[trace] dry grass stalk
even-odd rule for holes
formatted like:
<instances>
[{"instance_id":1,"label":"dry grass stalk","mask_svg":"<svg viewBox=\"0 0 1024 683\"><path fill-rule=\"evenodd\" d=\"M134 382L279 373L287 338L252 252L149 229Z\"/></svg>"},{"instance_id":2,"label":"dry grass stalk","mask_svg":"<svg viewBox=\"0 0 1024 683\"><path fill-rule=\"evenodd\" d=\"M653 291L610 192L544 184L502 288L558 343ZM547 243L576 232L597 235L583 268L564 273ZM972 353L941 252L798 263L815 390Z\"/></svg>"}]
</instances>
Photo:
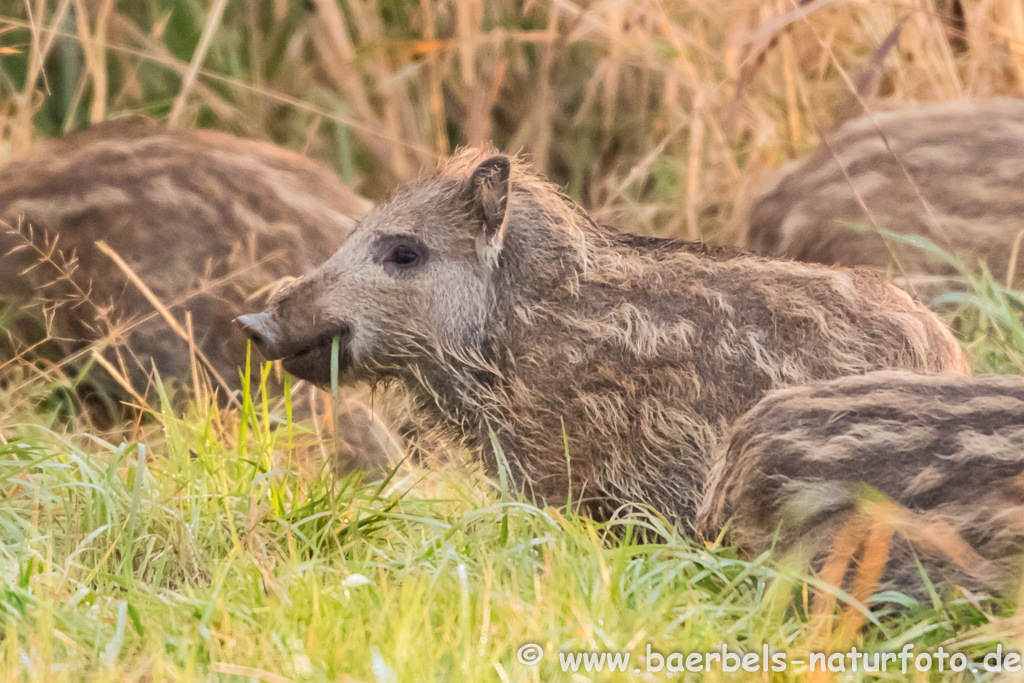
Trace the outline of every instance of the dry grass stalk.
<instances>
[{"instance_id":1,"label":"dry grass stalk","mask_svg":"<svg viewBox=\"0 0 1024 683\"><path fill-rule=\"evenodd\" d=\"M145 399L132 387L131 383L122 372L106 359L97 349L93 348L92 353L92 358L108 372L121 388L131 395L133 399L137 402L137 406L141 408L146 408L148 404Z\"/></svg>"},{"instance_id":2,"label":"dry grass stalk","mask_svg":"<svg viewBox=\"0 0 1024 683\"><path fill-rule=\"evenodd\" d=\"M114 263L139 290L167 323L174 333L193 348L196 356L203 362L207 370L225 392L225 396L235 407L241 407L235 392L217 370L214 365L201 350L195 347L194 339L173 316L167 308L121 257L102 240L95 244L99 250L111 259Z\"/></svg>"},{"instance_id":3,"label":"dry grass stalk","mask_svg":"<svg viewBox=\"0 0 1024 683\"><path fill-rule=\"evenodd\" d=\"M89 31L89 15L84 0L74 0L76 25L85 58L88 72L91 77L93 87L89 121L100 122L106 119L106 111L108 99L108 79L105 43L109 18L114 5L114 0L102 0L96 16L94 32Z\"/></svg>"},{"instance_id":4,"label":"dry grass stalk","mask_svg":"<svg viewBox=\"0 0 1024 683\"><path fill-rule=\"evenodd\" d=\"M450 145L445 127L445 110L443 97L439 45L437 41L434 2L430 0L421 0L420 4L424 29L424 42L426 46L427 73L429 92L429 109L434 148L441 154L448 154L450 150Z\"/></svg>"},{"instance_id":5,"label":"dry grass stalk","mask_svg":"<svg viewBox=\"0 0 1024 683\"><path fill-rule=\"evenodd\" d=\"M172 127L176 125L183 111L187 98L193 87L198 71L202 64L215 34L219 26L222 15L228 0L215 0L212 10L204 28L199 44L194 53L188 69L184 75L183 82L167 121L168 125Z\"/></svg>"},{"instance_id":6,"label":"dry grass stalk","mask_svg":"<svg viewBox=\"0 0 1024 683\"><path fill-rule=\"evenodd\" d=\"M207 400L201 388L206 384L200 380L200 374L198 364L198 350L195 343L195 337L191 311L185 311L186 323L185 328L189 345L190 372L193 388L193 395L197 403L201 405L205 405Z\"/></svg>"}]
</instances>

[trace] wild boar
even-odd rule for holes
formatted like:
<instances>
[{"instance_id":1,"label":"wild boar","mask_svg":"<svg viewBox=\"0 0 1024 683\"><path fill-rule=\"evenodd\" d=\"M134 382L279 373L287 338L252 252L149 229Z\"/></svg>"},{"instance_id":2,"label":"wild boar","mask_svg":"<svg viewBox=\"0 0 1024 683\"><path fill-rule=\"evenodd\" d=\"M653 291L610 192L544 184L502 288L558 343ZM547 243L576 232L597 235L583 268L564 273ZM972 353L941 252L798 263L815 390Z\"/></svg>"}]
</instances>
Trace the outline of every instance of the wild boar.
<instances>
[{"instance_id":1,"label":"wild boar","mask_svg":"<svg viewBox=\"0 0 1024 683\"><path fill-rule=\"evenodd\" d=\"M1006 97L911 106L891 111L881 111L847 122L804 163L783 178L776 188L752 202L745 247L762 254L830 265L872 266L888 270L894 278L930 285L939 294L953 285L942 280L959 274L957 268L937 253L884 235L879 231L922 237L961 260L966 268L975 271L982 260L1000 281L1022 277L1020 244L1024 231L1024 101Z\"/></svg>"},{"instance_id":2,"label":"wild boar","mask_svg":"<svg viewBox=\"0 0 1024 683\"><path fill-rule=\"evenodd\" d=\"M198 344L217 372L236 389L239 385L238 369L245 361L246 340L230 322L249 301L281 278L298 276L319 265L337 249L369 203L349 190L325 167L291 151L213 131L173 130L135 119L105 123L78 134L38 144L28 158L0 167L0 302L9 309L38 307L42 301L67 303L53 307L52 333L71 351L123 329L112 341L121 345L127 371L136 389L144 393L153 365L165 379L190 376L189 345L173 333L134 284L94 243L105 240L184 326L184 311L190 312ZM51 260L71 271L69 278L27 244L29 236L40 250L56 244ZM22 348L39 340L31 337L15 340Z\"/></svg>"},{"instance_id":3,"label":"wild boar","mask_svg":"<svg viewBox=\"0 0 1024 683\"><path fill-rule=\"evenodd\" d=\"M146 394L154 367L165 381L190 386L191 358L189 343L177 335L142 292L95 242L105 241L169 311L182 329L190 312L197 349L223 384L219 398L241 387L240 370L246 363L247 340L231 322L241 309L259 310L277 281L298 276L322 263L339 247L370 203L347 188L326 166L273 144L244 140L222 132L172 129L141 120L107 122L58 140L37 143L28 157L0 168L0 366L18 354L64 363L77 352L100 342L108 343L104 356L137 394ZM340 444L348 463L380 462L387 434L358 403L338 419L345 434ZM97 394L124 398L125 389L98 367L91 375Z\"/></svg>"},{"instance_id":4,"label":"wild boar","mask_svg":"<svg viewBox=\"0 0 1024 683\"><path fill-rule=\"evenodd\" d=\"M620 233L599 225L522 162L489 150L467 149L446 162L437 173L403 189L365 216L340 249L322 267L278 292L264 313L239 318L246 332L267 358L282 359L285 370L317 384L330 384L333 362L341 383L401 384L410 394L425 431L438 426L480 453L492 473L507 465L515 486L550 504L580 503L582 511L606 519L622 506L650 505L683 524L690 524L706 477L711 452L729 423L774 387L890 367L957 372L967 368L959 345L939 318L873 273L772 260L726 249Z\"/></svg>"},{"instance_id":5,"label":"wild boar","mask_svg":"<svg viewBox=\"0 0 1024 683\"><path fill-rule=\"evenodd\" d=\"M711 536L728 520L731 535L748 554L756 555L774 546L779 556L795 552L819 569L844 541L836 541L845 528L855 534L849 541L850 559L863 554L873 527L875 543L890 545L888 558L874 588L923 595L926 587L914 558L915 553L933 584L951 580L977 590L1015 590L1024 567L1024 378L1017 376L963 377L882 371L770 392L736 423L717 454L699 524ZM845 561L835 565L845 571Z\"/></svg>"}]
</instances>

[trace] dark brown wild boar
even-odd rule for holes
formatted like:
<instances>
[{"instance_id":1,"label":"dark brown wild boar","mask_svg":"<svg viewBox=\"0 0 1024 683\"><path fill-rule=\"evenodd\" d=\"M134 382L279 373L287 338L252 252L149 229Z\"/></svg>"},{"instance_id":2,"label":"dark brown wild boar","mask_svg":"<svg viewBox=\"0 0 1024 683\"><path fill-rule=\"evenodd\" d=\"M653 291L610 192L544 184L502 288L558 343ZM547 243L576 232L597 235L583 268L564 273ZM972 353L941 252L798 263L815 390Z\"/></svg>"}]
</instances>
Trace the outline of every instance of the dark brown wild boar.
<instances>
[{"instance_id":1,"label":"dark brown wild boar","mask_svg":"<svg viewBox=\"0 0 1024 683\"><path fill-rule=\"evenodd\" d=\"M1015 376L955 377L884 371L771 392L738 421L719 451L700 516L702 529L712 536L728 520L731 535L748 554L756 555L775 546L778 556L794 553L822 569L826 556L849 544L851 559L860 560L866 538L884 546L892 533L891 553L882 573L868 588L893 589L920 595L925 589L912 549L935 584L947 579L972 588L1011 591L1018 586L1024 566L1024 380ZM840 534L851 535L850 543L836 542ZM835 565L845 573L846 561Z\"/></svg>"},{"instance_id":2,"label":"dark brown wild boar","mask_svg":"<svg viewBox=\"0 0 1024 683\"><path fill-rule=\"evenodd\" d=\"M522 162L472 148L449 160L436 175L403 189L368 214L328 263L279 292L264 313L239 320L267 357L283 359L284 369L320 385L330 382L332 341L338 338L341 382L400 383L413 395L419 418L428 426L438 425L481 453L493 472L499 463L488 432L493 430L517 486L554 505L565 504L570 493L592 515L606 518L623 505L648 504L684 523L691 522L707 471L709 454L728 424L773 387L889 367L964 372L966 362L956 341L938 318L874 274L765 259L735 251L619 233L598 225Z\"/></svg>"},{"instance_id":3,"label":"dark brown wild boar","mask_svg":"<svg viewBox=\"0 0 1024 683\"><path fill-rule=\"evenodd\" d=\"M878 230L924 237L947 252L959 257L968 269L976 269L981 259L1002 282L1012 267L1019 281L1024 269L1010 259L1024 251L1016 248L1024 234L1024 101L1005 98L943 102L876 113L847 122L804 163L751 205L746 247L759 253L830 265L869 265L890 270L895 277L940 276L958 275L956 268L935 253L881 235Z\"/></svg>"},{"instance_id":4,"label":"dark brown wild boar","mask_svg":"<svg viewBox=\"0 0 1024 683\"><path fill-rule=\"evenodd\" d=\"M66 138L37 144L29 157L0 168L0 263L0 306L38 308L41 300L67 303L53 307L53 331L69 353L114 331L114 340L135 389L145 392L153 365L165 379L187 380L191 371L189 349L109 257L99 251L94 242L106 241L183 325L189 310L198 344L219 374L235 389L239 386L238 368L245 362L246 340L231 322L241 308L260 308L260 293L282 278L298 276L324 262L339 246L369 203L344 186L326 167L288 150L211 131L169 130L155 124L135 121L105 123ZM54 261L70 263L73 274L69 280L24 243L31 233L37 246L55 242ZM38 335L27 334L13 342L19 349L38 341Z\"/></svg>"},{"instance_id":5,"label":"dark brown wild boar","mask_svg":"<svg viewBox=\"0 0 1024 683\"><path fill-rule=\"evenodd\" d=\"M277 281L299 275L319 265L335 251L370 204L347 188L327 167L286 149L213 131L173 130L140 120L105 123L63 139L39 143L28 158L0 167L0 354L0 365L52 333L47 349L31 351L61 362L100 339L111 343L104 354L140 395L146 393L154 366L164 380L190 385L191 363L189 344L176 334L134 284L94 242L103 240L124 260L183 327L190 311L197 345L230 390L241 388L239 371L246 361L246 339L231 321L243 310L259 310ZM338 415L342 466L385 463L389 436L357 400L345 401L349 408ZM92 377L110 396L124 397L124 389L97 368ZM55 244L52 260L67 269L45 262L26 240L29 236L42 251ZM43 307L51 312L49 330L43 325Z\"/></svg>"}]
</instances>

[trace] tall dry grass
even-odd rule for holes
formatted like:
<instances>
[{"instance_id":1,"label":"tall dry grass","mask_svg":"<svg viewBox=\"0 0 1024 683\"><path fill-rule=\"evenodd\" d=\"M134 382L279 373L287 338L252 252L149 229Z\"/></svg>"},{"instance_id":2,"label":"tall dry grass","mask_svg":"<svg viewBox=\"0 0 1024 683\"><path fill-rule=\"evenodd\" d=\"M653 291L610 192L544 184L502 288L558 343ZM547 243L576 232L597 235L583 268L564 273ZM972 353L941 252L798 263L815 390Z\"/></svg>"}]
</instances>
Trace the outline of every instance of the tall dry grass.
<instances>
[{"instance_id":1,"label":"tall dry grass","mask_svg":"<svg viewBox=\"0 0 1024 683\"><path fill-rule=\"evenodd\" d=\"M878 94L868 106L1020 92L1024 89L1024 8L1018 0L896 0L892 2L745 0L728 3L602 0L592 2L484 0L409 3L390 0L217 0L200 3L190 0L6 0L0 6L0 160L22 156L38 136L54 135L106 118L143 113L179 125L221 128L249 137L268 138L331 163L344 178L370 197L379 197L456 146L491 140L503 148L522 152L603 219L647 233L734 242L748 199L765 185L776 168L808 148L840 116L848 115L851 86L896 24L904 21L900 43L886 59Z\"/></svg>"}]
</instances>

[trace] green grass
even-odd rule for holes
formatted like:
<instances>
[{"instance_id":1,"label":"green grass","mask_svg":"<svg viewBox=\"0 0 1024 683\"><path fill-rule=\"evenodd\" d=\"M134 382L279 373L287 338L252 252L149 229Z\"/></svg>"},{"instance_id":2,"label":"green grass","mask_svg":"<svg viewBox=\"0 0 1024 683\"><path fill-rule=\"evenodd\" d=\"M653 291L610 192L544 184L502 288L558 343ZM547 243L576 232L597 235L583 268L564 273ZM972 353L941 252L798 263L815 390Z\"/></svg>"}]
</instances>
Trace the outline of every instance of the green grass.
<instances>
[{"instance_id":1,"label":"green grass","mask_svg":"<svg viewBox=\"0 0 1024 683\"><path fill-rule=\"evenodd\" d=\"M644 673L647 646L662 654L727 648L759 652L765 643L795 659L835 646L808 615L808 597L816 583L763 557L742 562L729 547L703 547L683 538L654 514L608 525L524 501L472 468L428 471L404 464L378 482L333 474L327 460L310 456L304 426L284 420L288 408L260 394L245 396L240 413L197 404L151 412L141 423L101 437L60 410L41 408L53 387L43 378L0 395L0 673L4 680L532 681L663 680L667 673ZM920 605L907 598L905 611L876 613L856 643L871 650L894 651L912 642L918 654L936 646L962 651L978 663L999 644L1012 648L1018 630L1013 605L952 593ZM563 672L558 652L630 651L633 658L626 673ZM1021 338L997 316L970 332L979 339ZM526 666L516 659L520 647L531 642L544 649L541 664ZM793 665L776 679L805 678L807 665ZM761 673L736 674L762 680Z\"/></svg>"},{"instance_id":2,"label":"green grass","mask_svg":"<svg viewBox=\"0 0 1024 683\"><path fill-rule=\"evenodd\" d=\"M607 538L608 528L514 500L502 504L500 492L481 478L434 477L435 499L404 495L405 483L371 484L319 474L304 482L295 472L271 463L279 433L254 424L248 444L212 437L207 422L167 417L168 426L146 446L60 435L40 425L7 427L8 445L0 449L0 477L4 494L1 613L7 625L0 668L11 680L168 678L201 679L218 672L267 671L296 680L337 680L342 673L364 680L574 680L556 669L553 650L593 650L708 650L723 642L734 648L759 650L763 642L794 654L810 648L797 579L776 573L762 561L747 563L688 544L652 518L625 525L627 538L640 527L664 543L643 544ZM917 645L944 643L986 620L961 597L935 611L924 605L897 623L869 630L868 641L881 645L914 632ZM539 642L550 655L537 671L516 663L515 652L527 642ZM988 635L971 650L982 652Z\"/></svg>"}]
</instances>

